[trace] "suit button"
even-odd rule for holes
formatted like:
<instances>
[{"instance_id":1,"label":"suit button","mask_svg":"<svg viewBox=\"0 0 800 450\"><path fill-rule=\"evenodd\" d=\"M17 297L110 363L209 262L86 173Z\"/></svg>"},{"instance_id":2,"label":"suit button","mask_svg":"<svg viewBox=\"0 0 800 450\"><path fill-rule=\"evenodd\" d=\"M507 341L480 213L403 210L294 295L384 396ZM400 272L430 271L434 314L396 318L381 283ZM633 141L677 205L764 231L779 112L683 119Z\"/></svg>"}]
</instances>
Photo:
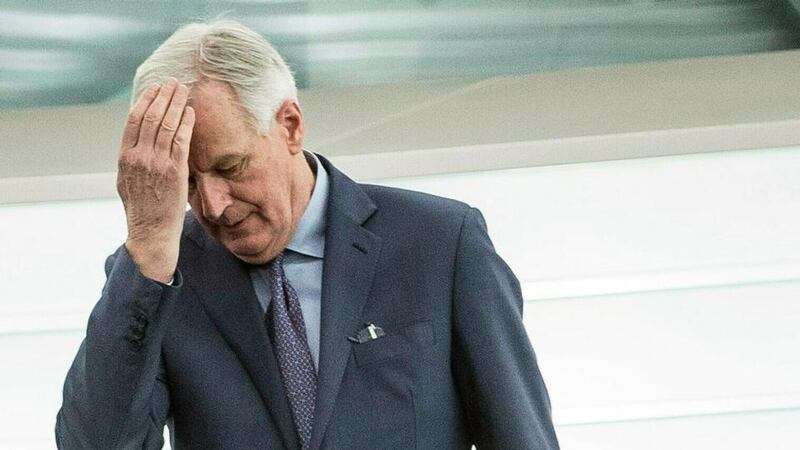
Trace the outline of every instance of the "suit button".
<instances>
[{"instance_id":1,"label":"suit button","mask_svg":"<svg viewBox=\"0 0 800 450\"><path fill-rule=\"evenodd\" d=\"M144 338L145 334L143 330L135 329L137 330L132 330L131 333L132 337L137 340L140 340Z\"/></svg>"},{"instance_id":2,"label":"suit button","mask_svg":"<svg viewBox=\"0 0 800 450\"><path fill-rule=\"evenodd\" d=\"M129 326L129 332L133 339L137 340L141 340L145 337L146 333L146 325L139 323L134 323Z\"/></svg>"},{"instance_id":3,"label":"suit button","mask_svg":"<svg viewBox=\"0 0 800 450\"><path fill-rule=\"evenodd\" d=\"M146 326L148 324L148 320L147 316L140 312L130 316L133 321L138 325L142 326Z\"/></svg>"},{"instance_id":4,"label":"suit button","mask_svg":"<svg viewBox=\"0 0 800 450\"><path fill-rule=\"evenodd\" d=\"M128 340L135 352L136 351L140 351L143 346L143 342L142 342L141 338L129 338Z\"/></svg>"}]
</instances>

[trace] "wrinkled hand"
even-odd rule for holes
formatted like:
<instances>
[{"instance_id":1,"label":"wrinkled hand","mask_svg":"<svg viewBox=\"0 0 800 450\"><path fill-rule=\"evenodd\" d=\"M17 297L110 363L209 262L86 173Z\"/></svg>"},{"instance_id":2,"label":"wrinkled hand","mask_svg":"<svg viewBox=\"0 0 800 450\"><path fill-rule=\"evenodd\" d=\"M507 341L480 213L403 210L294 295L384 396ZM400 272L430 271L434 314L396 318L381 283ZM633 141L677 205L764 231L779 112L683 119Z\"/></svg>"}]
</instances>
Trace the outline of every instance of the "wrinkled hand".
<instances>
[{"instance_id":1,"label":"wrinkled hand","mask_svg":"<svg viewBox=\"0 0 800 450\"><path fill-rule=\"evenodd\" d=\"M129 114L121 145L117 183L117 189L123 203L127 219L128 235L125 245L132 258L146 277L166 283L172 279L177 264L180 240L188 194L188 158L190 142L195 119L194 110L186 105L188 94L187 87L170 78L164 85L150 87L139 99Z\"/></svg>"}]
</instances>

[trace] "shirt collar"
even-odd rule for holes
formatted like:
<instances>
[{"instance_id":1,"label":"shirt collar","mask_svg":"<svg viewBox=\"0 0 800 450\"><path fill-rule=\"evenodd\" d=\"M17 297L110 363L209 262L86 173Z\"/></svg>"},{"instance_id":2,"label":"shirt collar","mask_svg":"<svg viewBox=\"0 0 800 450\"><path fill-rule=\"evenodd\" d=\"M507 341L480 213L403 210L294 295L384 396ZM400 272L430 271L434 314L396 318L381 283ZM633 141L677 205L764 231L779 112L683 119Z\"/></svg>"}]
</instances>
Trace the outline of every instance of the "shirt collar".
<instances>
[{"instance_id":1,"label":"shirt collar","mask_svg":"<svg viewBox=\"0 0 800 450\"><path fill-rule=\"evenodd\" d=\"M326 216L328 193L329 189L327 172L314 153L304 151L305 156L311 166L316 168L316 176L314 188L309 202L297 226L294 236L286 248L292 251L317 258L324 258Z\"/></svg>"}]
</instances>

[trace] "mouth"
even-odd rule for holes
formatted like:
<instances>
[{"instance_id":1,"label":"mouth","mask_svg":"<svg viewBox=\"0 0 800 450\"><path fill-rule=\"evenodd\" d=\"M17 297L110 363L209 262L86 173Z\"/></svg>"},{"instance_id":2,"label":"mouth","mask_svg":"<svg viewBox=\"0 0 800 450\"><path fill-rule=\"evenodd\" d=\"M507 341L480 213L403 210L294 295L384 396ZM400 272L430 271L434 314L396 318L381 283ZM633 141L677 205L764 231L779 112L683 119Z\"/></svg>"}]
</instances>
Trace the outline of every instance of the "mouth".
<instances>
[{"instance_id":1,"label":"mouth","mask_svg":"<svg viewBox=\"0 0 800 450\"><path fill-rule=\"evenodd\" d=\"M241 219L236 222L229 225L222 225L222 229L223 228L228 231L235 232L240 231L245 227L246 223L250 217L250 213L248 215Z\"/></svg>"},{"instance_id":2,"label":"mouth","mask_svg":"<svg viewBox=\"0 0 800 450\"><path fill-rule=\"evenodd\" d=\"M242 226L244 223L246 219L246 216L245 218L240 220L237 222L229 225L225 225L226 228L232 229L236 229Z\"/></svg>"}]
</instances>

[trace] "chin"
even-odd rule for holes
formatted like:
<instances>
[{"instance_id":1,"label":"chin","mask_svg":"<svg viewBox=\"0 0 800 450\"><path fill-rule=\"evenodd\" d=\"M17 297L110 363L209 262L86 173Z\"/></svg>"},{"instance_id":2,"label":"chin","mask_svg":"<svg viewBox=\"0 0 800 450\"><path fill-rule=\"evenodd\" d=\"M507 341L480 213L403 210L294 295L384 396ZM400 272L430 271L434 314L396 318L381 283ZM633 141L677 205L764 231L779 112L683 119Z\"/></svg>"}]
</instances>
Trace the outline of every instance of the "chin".
<instances>
[{"instance_id":1,"label":"chin","mask_svg":"<svg viewBox=\"0 0 800 450\"><path fill-rule=\"evenodd\" d=\"M262 236L252 236L252 235L236 239L226 240L222 242L225 247L238 258L249 264L263 264L274 258L278 252L271 251L272 239L266 239Z\"/></svg>"},{"instance_id":2,"label":"chin","mask_svg":"<svg viewBox=\"0 0 800 450\"><path fill-rule=\"evenodd\" d=\"M248 255L238 254L233 252L234 256L235 256L242 261L248 264L255 265L262 265L267 263L275 257L267 254Z\"/></svg>"}]
</instances>

